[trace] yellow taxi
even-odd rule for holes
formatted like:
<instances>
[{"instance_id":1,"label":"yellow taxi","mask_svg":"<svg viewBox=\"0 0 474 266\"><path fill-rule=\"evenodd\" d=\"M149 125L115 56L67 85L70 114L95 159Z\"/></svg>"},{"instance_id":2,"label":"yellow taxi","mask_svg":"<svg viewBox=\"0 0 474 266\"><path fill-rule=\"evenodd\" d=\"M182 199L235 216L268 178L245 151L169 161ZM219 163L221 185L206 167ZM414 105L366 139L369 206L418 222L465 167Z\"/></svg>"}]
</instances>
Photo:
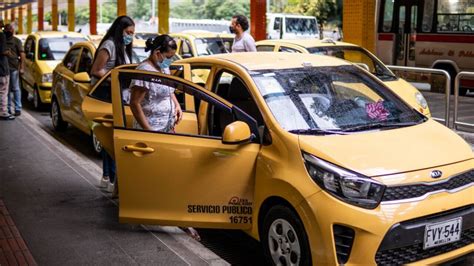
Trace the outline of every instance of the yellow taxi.
<instances>
[{"instance_id":1,"label":"yellow taxi","mask_svg":"<svg viewBox=\"0 0 474 266\"><path fill-rule=\"evenodd\" d=\"M66 32L46 31L44 32L37 32L29 35L25 42L25 52L26 56L25 63L25 71L21 76L22 86L27 92L33 95L33 99L34 107L39 109L45 104L51 103L51 89L53 80L52 73L53 69L59 64L66 54L69 49L74 43L88 40L85 36L79 33L71 32Z\"/></svg>"},{"instance_id":2,"label":"yellow taxi","mask_svg":"<svg viewBox=\"0 0 474 266\"><path fill-rule=\"evenodd\" d=\"M233 34L222 33L218 33L203 31L187 31L179 33L171 33L170 36L174 38L176 42L178 47L177 54L183 58L189 58L198 56L202 56L225 53L230 53L234 38Z\"/></svg>"},{"instance_id":3,"label":"yellow taxi","mask_svg":"<svg viewBox=\"0 0 474 266\"><path fill-rule=\"evenodd\" d=\"M97 40L93 42L89 41L81 42L74 44L67 53L62 62L59 63L53 72L53 77L51 103L51 114L53 128L58 131L64 131L70 124L87 134L91 136L93 146L96 152L100 152L102 148L100 143L92 131L93 121L86 118L83 113L81 106L84 98L91 91L90 77L89 75L94 58L95 52L101 40ZM142 40L134 40L133 47L133 54L132 63L139 63L148 57L149 52L145 52L145 42ZM103 112L111 113L111 105L107 104ZM106 87L104 82L101 87ZM173 69L173 74L177 71Z\"/></svg>"},{"instance_id":4,"label":"yellow taxi","mask_svg":"<svg viewBox=\"0 0 474 266\"><path fill-rule=\"evenodd\" d=\"M414 86L402 79L397 77L374 55L365 49L354 44L342 42L336 42L330 39L321 40L313 39L306 39L304 40L268 40L260 41L256 43L258 51L268 51L296 53L315 54L332 56L347 60L361 66L380 79L391 89L410 105L418 111L427 116L431 116L431 114L426 100L423 96Z\"/></svg>"},{"instance_id":5,"label":"yellow taxi","mask_svg":"<svg viewBox=\"0 0 474 266\"><path fill-rule=\"evenodd\" d=\"M382 82L359 67L337 58L314 55L279 53L242 53L217 55L180 60L174 63L181 73L180 77L119 67L111 71L112 92L91 91L82 104L85 116L98 123L94 130L106 149L115 156L120 191L119 220L124 223L155 224L243 230L262 243L267 258L275 265L358 265L419 263L424 264L438 264L467 254L473 250L474 218L474 156L470 146L451 130L413 110ZM133 127L133 119L124 98L132 81L137 79L172 87L185 99L186 126L173 133L141 130ZM209 69L209 75L204 88L189 81L192 69ZM97 110L97 105L112 102L112 114Z\"/></svg>"}]
</instances>

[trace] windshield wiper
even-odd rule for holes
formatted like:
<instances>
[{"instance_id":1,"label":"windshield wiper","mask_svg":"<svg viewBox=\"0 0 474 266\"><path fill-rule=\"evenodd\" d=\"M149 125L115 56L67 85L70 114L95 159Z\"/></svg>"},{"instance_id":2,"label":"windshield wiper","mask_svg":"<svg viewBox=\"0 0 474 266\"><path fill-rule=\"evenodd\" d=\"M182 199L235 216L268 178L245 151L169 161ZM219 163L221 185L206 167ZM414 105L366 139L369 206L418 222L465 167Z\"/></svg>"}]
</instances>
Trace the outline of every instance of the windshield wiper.
<instances>
[{"instance_id":1,"label":"windshield wiper","mask_svg":"<svg viewBox=\"0 0 474 266\"><path fill-rule=\"evenodd\" d=\"M374 129L398 128L412 126L416 125L420 123L420 121L416 122L407 122L387 123L375 123L360 125L340 129L344 132L349 132L362 131Z\"/></svg>"},{"instance_id":2,"label":"windshield wiper","mask_svg":"<svg viewBox=\"0 0 474 266\"><path fill-rule=\"evenodd\" d=\"M348 133L341 131L337 129L324 130L322 129L296 129L294 130L289 130L290 133L305 135L335 135L333 134L342 135L347 135Z\"/></svg>"}]
</instances>

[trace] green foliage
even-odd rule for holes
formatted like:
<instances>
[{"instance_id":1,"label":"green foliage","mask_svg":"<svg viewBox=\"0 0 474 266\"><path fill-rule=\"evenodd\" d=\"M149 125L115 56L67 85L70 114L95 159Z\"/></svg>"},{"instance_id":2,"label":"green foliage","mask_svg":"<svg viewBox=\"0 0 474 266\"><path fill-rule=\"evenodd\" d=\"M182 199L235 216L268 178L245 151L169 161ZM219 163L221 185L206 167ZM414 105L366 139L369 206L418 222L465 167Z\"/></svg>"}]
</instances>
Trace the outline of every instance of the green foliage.
<instances>
[{"instance_id":1,"label":"green foliage","mask_svg":"<svg viewBox=\"0 0 474 266\"><path fill-rule=\"evenodd\" d=\"M116 0L112 0L110 1L103 1L103 2L101 6L97 5L97 22L100 23L112 23L116 17L116 8L117 10L116 4ZM84 25L89 23L89 16L90 12L88 6L79 6L81 7L76 7L75 12L75 21L76 25ZM102 22L100 19L100 8L102 8Z\"/></svg>"},{"instance_id":2,"label":"green foliage","mask_svg":"<svg viewBox=\"0 0 474 266\"><path fill-rule=\"evenodd\" d=\"M190 19L221 19L230 20L233 15L240 14L250 16L250 2L247 0L207 0L202 4L194 4L192 0L188 0L172 8L170 16L175 18Z\"/></svg>"},{"instance_id":3,"label":"green foliage","mask_svg":"<svg viewBox=\"0 0 474 266\"><path fill-rule=\"evenodd\" d=\"M127 6L127 13L132 19L137 20L148 20L152 15L152 5L150 0L135 0L133 1L128 1L129 3ZM155 14L157 13L155 10Z\"/></svg>"}]
</instances>

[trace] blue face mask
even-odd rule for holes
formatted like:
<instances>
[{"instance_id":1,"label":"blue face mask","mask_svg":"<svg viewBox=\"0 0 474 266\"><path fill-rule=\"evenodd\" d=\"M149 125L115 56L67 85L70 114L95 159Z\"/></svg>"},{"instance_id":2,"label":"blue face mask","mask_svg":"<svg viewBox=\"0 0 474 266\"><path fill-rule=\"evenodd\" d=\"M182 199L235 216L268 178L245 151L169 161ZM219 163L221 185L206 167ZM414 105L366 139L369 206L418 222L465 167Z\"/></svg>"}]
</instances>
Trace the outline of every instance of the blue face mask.
<instances>
[{"instance_id":1,"label":"blue face mask","mask_svg":"<svg viewBox=\"0 0 474 266\"><path fill-rule=\"evenodd\" d=\"M157 62L157 64L160 69L164 69L169 68L172 62L172 60L165 57L164 57L162 62Z\"/></svg>"},{"instance_id":2,"label":"blue face mask","mask_svg":"<svg viewBox=\"0 0 474 266\"><path fill-rule=\"evenodd\" d=\"M133 35L124 34L123 37L124 44L127 45L131 44L133 40Z\"/></svg>"}]
</instances>

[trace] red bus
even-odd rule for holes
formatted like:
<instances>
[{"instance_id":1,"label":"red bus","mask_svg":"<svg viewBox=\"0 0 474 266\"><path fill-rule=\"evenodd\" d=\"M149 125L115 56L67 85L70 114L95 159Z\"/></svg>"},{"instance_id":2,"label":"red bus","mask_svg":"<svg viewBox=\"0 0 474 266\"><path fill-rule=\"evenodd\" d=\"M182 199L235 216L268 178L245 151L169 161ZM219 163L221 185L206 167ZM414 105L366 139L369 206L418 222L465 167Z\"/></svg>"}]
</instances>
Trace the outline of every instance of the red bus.
<instances>
[{"instance_id":1,"label":"red bus","mask_svg":"<svg viewBox=\"0 0 474 266\"><path fill-rule=\"evenodd\" d=\"M380 0L378 14L377 55L384 63L393 65L423 67L447 70L453 81L457 73L461 71L474 71L474 0ZM474 93L474 79L463 79L461 85L460 95L465 95L468 90Z\"/></svg>"}]
</instances>

